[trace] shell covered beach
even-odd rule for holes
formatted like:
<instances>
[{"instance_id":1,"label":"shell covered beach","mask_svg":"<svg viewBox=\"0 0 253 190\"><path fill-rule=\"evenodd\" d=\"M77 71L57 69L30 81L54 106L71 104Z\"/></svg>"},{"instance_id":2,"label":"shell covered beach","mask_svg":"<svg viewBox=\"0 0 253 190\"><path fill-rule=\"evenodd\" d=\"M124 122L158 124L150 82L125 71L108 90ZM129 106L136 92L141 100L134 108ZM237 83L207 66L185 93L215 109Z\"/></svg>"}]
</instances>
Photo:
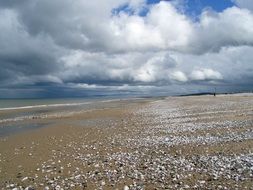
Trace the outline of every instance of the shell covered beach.
<instances>
[{"instance_id":1,"label":"shell covered beach","mask_svg":"<svg viewBox=\"0 0 253 190\"><path fill-rule=\"evenodd\" d=\"M84 105L80 106L76 105L67 108L63 107L57 109L39 110L44 108L34 108L14 110L1 110L0 130L2 135L0 139L0 188L13 190L52 189L58 190L65 189L113 189L126 190L161 189L253 189L253 94L238 94L236 95L196 96L118 100L99 103L87 109ZM20 113L30 112L24 116ZM7 117L12 114L12 119ZM9 128L14 129L8 132Z\"/></svg>"}]
</instances>

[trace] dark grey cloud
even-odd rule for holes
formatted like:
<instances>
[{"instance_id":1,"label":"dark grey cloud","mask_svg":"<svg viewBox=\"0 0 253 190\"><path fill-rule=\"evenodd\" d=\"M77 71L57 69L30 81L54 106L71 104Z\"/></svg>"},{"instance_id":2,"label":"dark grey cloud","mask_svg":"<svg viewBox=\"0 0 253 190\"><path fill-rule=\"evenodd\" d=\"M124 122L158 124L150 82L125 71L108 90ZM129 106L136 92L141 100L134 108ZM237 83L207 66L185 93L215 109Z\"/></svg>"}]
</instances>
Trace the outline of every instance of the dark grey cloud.
<instances>
[{"instance_id":1,"label":"dark grey cloud","mask_svg":"<svg viewBox=\"0 0 253 190\"><path fill-rule=\"evenodd\" d=\"M235 90L245 85L244 89L252 90L253 66L253 14L248 2L247 6L240 0L236 1L238 7L229 8L219 13L208 10L204 10L197 21L179 12L174 3L164 1L154 5L146 5L144 0L107 0L86 2L82 1L38 0L28 0L24 1L12 0L6 1L0 0L0 92L5 96L19 94L28 95L30 91L33 96L51 96L59 94L71 94L75 91L83 95L82 90L98 93L105 91L115 91L119 93L154 92L158 90L172 93L178 91L175 86L182 92L190 91L191 87L199 86L203 91L216 85L228 90ZM112 10L127 2L134 12L131 16L124 12L117 14L112 14ZM136 14L144 7L149 9L147 16L143 17Z\"/></svg>"},{"instance_id":2,"label":"dark grey cloud","mask_svg":"<svg viewBox=\"0 0 253 190\"><path fill-rule=\"evenodd\" d=\"M29 77L37 75L47 75L54 72L59 70L60 66L58 56L63 56L64 49L56 46L51 38L47 36L43 35L39 35L32 37L29 34L26 29L18 19L17 13L13 10L8 9L4 9L0 11L1 18L6 18L0 20L0 25L1 29L0 36L0 52L1 78L6 79L1 85L7 85L13 83L18 83L21 77Z\"/></svg>"}]
</instances>

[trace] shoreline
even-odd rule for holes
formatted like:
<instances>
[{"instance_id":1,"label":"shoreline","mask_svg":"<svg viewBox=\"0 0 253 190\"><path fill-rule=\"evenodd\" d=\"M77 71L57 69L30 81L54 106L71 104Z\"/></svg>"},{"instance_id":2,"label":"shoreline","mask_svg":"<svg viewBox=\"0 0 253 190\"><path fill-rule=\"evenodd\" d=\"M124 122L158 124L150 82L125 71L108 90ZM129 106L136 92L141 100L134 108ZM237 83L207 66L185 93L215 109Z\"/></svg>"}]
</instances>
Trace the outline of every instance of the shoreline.
<instances>
[{"instance_id":1,"label":"shoreline","mask_svg":"<svg viewBox=\"0 0 253 190\"><path fill-rule=\"evenodd\" d=\"M253 99L248 96L232 96L228 95L215 98L211 96L173 97L154 99L147 99L131 100L103 103L101 108L61 118L46 118L25 121L29 123L49 122L48 126L0 138L0 189L24 189L28 187L39 189L122 189L126 188L133 189L194 189L198 188L225 189L240 189L252 187L253 149Z\"/></svg>"},{"instance_id":2,"label":"shoreline","mask_svg":"<svg viewBox=\"0 0 253 190\"><path fill-rule=\"evenodd\" d=\"M113 102L120 101L136 100L147 99L157 99L161 98L178 97L186 97L205 96L213 96L213 93L206 92L208 93L202 93L184 94L180 95L162 96L146 96L132 97L128 97L107 99L108 97L105 97L106 99L85 99L84 97L82 101L82 102L72 103L58 103L42 104L32 105L13 107L0 107L0 112L5 111L32 109L41 108L60 107L79 106L95 103ZM216 93L217 96L253 96L253 92L249 92L245 93L246 92L243 92L239 93ZM17 100L44 100L46 99L42 99L38 98L39 99L14 99ZM71 98L68 100L81 100L82 98ZM12 99L0 99L1 100L14 100ZM57 100L57 98L53 99L49 99L52 100ZM69 99L64 99L65 101ZM87 102L83 102L84 101L88 101Z\"/></svg>"}]
</instances>

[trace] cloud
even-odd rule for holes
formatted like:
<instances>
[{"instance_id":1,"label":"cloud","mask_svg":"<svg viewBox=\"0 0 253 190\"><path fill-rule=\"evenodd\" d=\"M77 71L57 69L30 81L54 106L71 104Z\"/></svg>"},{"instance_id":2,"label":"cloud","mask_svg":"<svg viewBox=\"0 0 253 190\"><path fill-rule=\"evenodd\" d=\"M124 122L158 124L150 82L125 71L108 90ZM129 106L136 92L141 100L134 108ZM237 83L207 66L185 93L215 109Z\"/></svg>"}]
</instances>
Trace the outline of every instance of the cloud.
<instances>
[{"instance_id":1,"label":"cloud","mask_svg":"<svg viewBox=\"0 0 253 190\"><path fill-rule=\"evenodd\" d=\"M232 0L241 8L249 9L249 10L253 11L253 2L250 0Z\"/></svg>"},{"instance_id":2,"label":"cloud","mask_svg":"<svg viewBox=\"0 0 253 190\"><path fill-rule=\"evenodd\" d=\"M167 82L171 79L169 77L171 69L172 71L176 66L176 62L168 55L170 54L163 53L159 54L151 55L151 56L147 61L134 71L132 72L134 76L133 77L134 81L145 82L162 82Z\"/></svg>"},{"instance_id":3,"label":"cloud","mask_svg":"<svg viewBox=\"0 0 253 190\"><path fill-rule=\"evenodd\" d=\"M37 36L45 36L52 39L56 46L72 50L79 50L91 52L106 52L110 53L114 52L145 51L159 51L170 50L182 52L197 53L205 53L211 51L219 51L222 47L229 46L252 45L253 40L252 36L253 14L248 10L236 7L228 8L222 12L218 13L209 9L204 10L200 16L199 21L194 21L189 17L177 9L172 2L164 1L149 6L140 0L99 1L99 7L97 1L84 2L80 0L73 2L69 0L63 2L58 0L54 1L44 0L46 1L29 1L22 2L12 1L8 3L1 2L4 8L3 13L7 8L15 14L20 25L30 38L37 38ZM128 5L133 11L133 15L120 10L118 14L112 14L112 10L123 5ZM149 10L146 16L138 15L142 8Z\"/></svg>"},{"instance_id":4,"label":"cloud","mask_svg":"<svg viewBox=\"0 0 253 190\"><path fill-rule=\"evenodd\" d=\"M81 51L77 51L70 55L65 57L61 60L64 64L64 68L60 76L64 80L67 82L74 82L77 78L79 82L80 81L91 83L96 83L100 84L104 83L119 84L123 84L127 83L132 84L146 83L149 84L157 82L161 82L165 83L170 81L171 79L169 76L171 72L177 65L174 59L170 57L169 53L165 52L157 52L137 53L131 52L122 54L108 55L104 53L85 53Z\"/></svg>"},{"instance_id":5,"label":"cloud","mask_svg":"<svg viewBox=\"0 0 253 190\"><path fill-rule=\"evenodd\" d=\"M180 71L176 71L171 74L171 78L175 80L180 82L184 82L188 81L188 80L187 76L182 72Z\"/></svg>"},{"instance_id":6,"label":"cloud","mask_svg":"<svg viewBox=\"0 0 253 190\"><path fill-rule=\"evenodd\" d=\"M178 85L178 89L189 89L183 85L212 85L211 82L221 85L227 85L233 88L244 85L249 89L252 89L253 73L253 17L251 1L236 0L236 6L228 8L221 12L208 9L203 10L197 19L189 17L174 2L164 1L154 4L148 4L143 0L105 0L84 2L80 0L75 1L67 0L63 2L59 0L52 1L48 0L41 1L35 0L19 1L15 0L5 1L0 1L0 17L5 19L0 19L0 88L4 89L4 94L8 88L39 89L35 92L41 92L41 85L47 93L55 87L63 89L69 87L92 89L104 89L117 90L128 89L132 91L138 90L165 87ZM131 11L126 11L123 7L127 7Z\"/></svg>"},{"instance_id":7,"label":"cloud","mask_svg":"<svg viewBox=\"0 0 253 190\"><path fill-rule=\"evenodd\" d=\"M241 9L236 7L232 7L227 9L220 13L215 12L208 10L204 11L200 17L200 22L196 23L194 40L192 44L194 48L193 47L192 51L198 53L203 53L215 51L217 52L223 47L232 46L253 45L253 14L249 11L245 9Z\"/></svg>"},{"instance_id":8,"label":"cloud","mask_svg":"<svg viewBox=\"0 0 253 190\"><path fill-rule=\"evenodd\" d=\"M0 50L1 77L6 81L4 83L8 84L10 82L17 81L19 77L27 77L31 75L46 75L53 72L58 70L59 67L57 57L63 50L55 46L51 38L47 36L40 35L33 38L31 38L22 25L19 21L16 12L12 10L7 9L0 12L0 17L5 19L0 19L0 26L1 30L0 35Z\"/></svg>"},{"instance_id":9,"label":"cloud","mask_svg":"<svg viewBox=\"0 0 253 190\"><path fill-rule=\"evenodd\" d=\"M160 3L155 5L150 8L149 12L146 17L142 17L138 15L129 15L126 13L124 13L114 16L110 24L113 36L111 37L119 40L116 41L122 42L114 47L120 50L140 50L138 51L157 49L169 49L182 50L189 44L189 40L192 36L193 29L191 21L186 16L179 13L176 8L172 6L172 4L162 1Z\"/></svg>"},{"instance_id":10,"label":"cloud","mask_svg":"<svg viewBox=\"0 0 253 190\"><path fill-rule=\"evenodd\" d=\"M183 65L181 68L182 71L187 73L189 77L193 71L199 71L203 72L203 69L211 69L221 74L222 78L219 77L219 74L215 76L218 82L233 86L236 88L239 86L246 85L250 88L251 85L253 81L252 78L253 65L251 64L253 59L253 47L249 46L242 46L238 47L227 47L223 48L218 52L213 52L201 55L197 55L187 54L178 53L171 55L173 59L177 60L178 65ZM204 76L206 75L201 75Z\"/></svg>"},{"instance_id":11,"label":"cloud","mask_svg":"<svg viewBox=\"0 0 253 190\"><path fill-rule=\"evenodd\" d=\"M192 80L201 80L199 81L208 80L218 80L216 79L221 80L223 78L221 74L218 72L211 69L200 69L196 70L193 70L190 76Z\"/></svg>"}]
</instances>

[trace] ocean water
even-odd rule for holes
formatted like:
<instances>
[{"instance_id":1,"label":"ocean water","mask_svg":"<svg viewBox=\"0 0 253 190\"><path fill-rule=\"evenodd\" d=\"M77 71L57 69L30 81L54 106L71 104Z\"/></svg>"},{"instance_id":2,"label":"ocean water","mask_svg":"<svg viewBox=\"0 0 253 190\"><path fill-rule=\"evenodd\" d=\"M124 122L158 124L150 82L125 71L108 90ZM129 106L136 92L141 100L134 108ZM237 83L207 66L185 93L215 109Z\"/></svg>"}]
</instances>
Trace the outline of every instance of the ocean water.
<instances>
[{"instance_id":1,"label":"ocean water","mask_svg":"<svg viewBox=\"0 0 253 190\"><path fill-rule=\"evenodd\" d=\"M47 124L41 123L22 123L24 124L16 123L12 123L10 124L0 125L0 138L3 137L19 133L30 130L37 129L47 126Z\"/></svg>"},{"instance_id":2,"label":"ocean water","mask_svg":"<svg viewBox=\"0 0 253 190\"><path fill-rule=\"evenodd\" d=\"M57 98L51 99L0 99L0 124L3 123L3 120L9 120L13 119L20 120L25 117L29 117L45 115L59 114L63 113L76 112L82 110L84 110L101 107L104 104L108 102L118 100L117 98L113 97L101 97L97 98L77 98L55 99Z\"/></svg>"},{"instance_id":3,"label":"ocean water","mask_svg":"<svg viewBox=\"0 0 253 190\"><path fill-rule=\"evenodd\" d=\"M47 126L48 125L37 121L42 119L46 121L51 118L52 120L63 117L70 116L77 113L84 112L88 110L97 109L101 109L107 107L112 107L118 105L112 102L119 100L115 97L101 97L99 98L76 98L72 99L68 98L64 99L0 99L0 137L6 136L17 133L29 130Z\"/></svg>"},{"instance_id":4,"label":"ocean water","mask_svg":"<svg viewBox=\"0 0 253 190\"><path fill-rule=\"evenodd\" d=\"M132 102L139 101L140 98L132 97L128 97L116 96L110 97L106 97L84 98L80 98L52 99L0 99L0 137L6 136L17 133L29 130L43 127L56 124L55 122L61 122L61 118L65 118L70 117L77 114L82 114L88 111L93 110L109 108L113 108L122 106L125 107L128 103ZM78 122L85 122L83 121L75 121Z\"/></svg>"},{"instance_id":5,"label":"ocean water","mask_svg":"<svg viewBox=\"0 0 253 190\"><path fill-rule=\"evenodd\" d=\"M110 98L76 98L70 99L72 98L68 98L62 99L64 98L56 99L58 98L54 98L52 99L0 99L0 110L20 109L27 108L51 107L64 106L77 105L84 104L88 102L101 101L109 99Z\"/></svg>"}]
</instances>

